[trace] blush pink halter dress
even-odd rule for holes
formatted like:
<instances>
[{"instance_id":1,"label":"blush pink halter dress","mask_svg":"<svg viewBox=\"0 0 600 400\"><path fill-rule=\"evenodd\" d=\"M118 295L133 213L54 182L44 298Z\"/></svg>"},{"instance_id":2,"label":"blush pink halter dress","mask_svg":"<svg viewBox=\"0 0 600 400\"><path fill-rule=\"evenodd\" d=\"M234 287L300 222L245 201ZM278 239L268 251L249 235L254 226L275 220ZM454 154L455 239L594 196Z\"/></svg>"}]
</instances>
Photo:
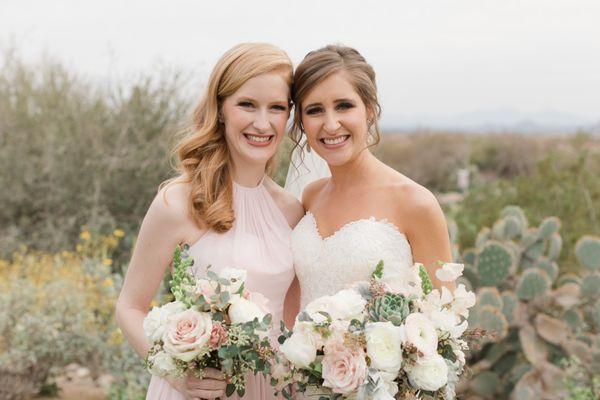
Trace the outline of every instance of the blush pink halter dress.
<instances>
[{"instance_id":1,"label":"blush pink halter dress","mask_svg":"<svg viewBox=\"0 0 600 400\"><path fill-rule=\"evenodd\" d=\"M210 230L189 248L189 252L194 260L193 270L196 276L205 276L207 264L214 271L229 267L247 269L246 288L251 291L261 292L269 301L269 308L273 316L273 336L277 337L279 330L279 321L283 319L283 304L286 293L294 277L293 258L290 245L291 229L286 219L265 186L264 178L257 187L251 188L242 186L234 182L233 187L233 197L235 220L233 227L226 233L220 234ZM273 389L266 377L248 374L244 400L281 399L273 395ZM152 376L146 400L184 400L183 396L166 381L156 376ZM240 399L235 394L229 399Z\"/></svg>"}]
</instances>

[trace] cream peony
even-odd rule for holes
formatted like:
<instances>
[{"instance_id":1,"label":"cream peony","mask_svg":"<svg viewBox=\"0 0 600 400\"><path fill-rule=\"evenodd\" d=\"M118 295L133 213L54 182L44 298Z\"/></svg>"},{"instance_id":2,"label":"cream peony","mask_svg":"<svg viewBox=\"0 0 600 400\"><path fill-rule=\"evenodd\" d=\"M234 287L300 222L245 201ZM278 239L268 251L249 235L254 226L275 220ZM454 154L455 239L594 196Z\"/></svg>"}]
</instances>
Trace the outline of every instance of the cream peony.
<instances>
[{"instance_id":1,"label":"cream peony","mask_svg":"<svg viewBox=\"0 0 600 400\"><path fill-rule=\"evenodd\" d=\"M247 272L246 270L231 268L226 268L218 272L218 276L229 281L230 281L229 291L232 293L237 293L242 285L246 280L247 276Z\"/></svg>"},{"instance_id":2,"label":"cream peony","mask_svg":"<svg viewBox=\"0 0 600 400\"><path fill-rule=\"evenodd\" d=\"M413 313L408 315L405 321L404 328L405 328L406 342L415 346L419 351L425 355L430 355L436 353L437 348L438 338L433 324L423 313Z\"/></svg>"},{"instance_id":3,"label":"cream peony","mask_svg":"<svg viewBox=\"0 0 600 400\"><path fill-rule=\"evenodd\" d=\"M316 299L311 302L305 307L305 311L309 314L310 318L316 323L322 323L326 321L327 317L320 312L325 312L331 316L331 306L332 302L330 296L323 296Z\"/></svg>"},{"instance_id":4,"label":"cream peony","mask_svg":"<svg viewBox=\"0 0 600 400\"><path fill-rule=\"evenodd\" d=\"M280 346L280 350L286 358L297 367L301 368L305 368L315 361L317 349L313 337L310 335L305 334L301 332L294 332L291 337L287 338L284 343Z\"/></svg>"},{"instance_id":5,"label":"cream peony","mask_svg":"<svg viewBox=\"0 0 600 400\"><path fill-rule=\"evenodd\" d=\"M233 295L230 301L230 305L228 309L228 314L230 319L232 323L243 323L251 321L257 318L260 320L267 314L259 305L238 295Z\"/></svg>"},{"instance_id":6,"label":"cream peony","mask_svg":"<svg viewBox=\"0 0 600 400\"><path fill-rule=\"evenodd\" d=\"M403 330L399 327L395 326L389 322L380 322L368 323L365 328L367 347L367 353L371 361L371 366L377 369L397 374L400 369L402 362L402 352Z\"/></svg>"},{"instance_id":7,"label":"cream peony","mask_svg":"<svg viewBox=\"0 0 600 400\"><path fill-rule=\"evenodd\" d=\"M169 317L177 313L184 311L187 307L181 302L175 301L166 304L160 307L153 307L152 309L145 318L143 322L143 329L146 336L150 341L154 342L161 339L166 329Z\"/></svg>"},{"instance_id":8,"label":"cream peony","mask_svg":"<svg viewBox=\"0 0 600 400\"><path fill-rule=\"evenodd\" d=\"M412 386L423 390L432 391L436 391L445 385L448 381L448 367L443 357L436 353L417 360L417 361L408 371L408 375L409 381Z\"/></svg>"},{"instance_id":9,"label":"cream peony","mask_svg":"<svg viewBox=\"0 0 600 400\"><path fill-rule=\"evenodd\" d=\"M189 361L206 350L206 346L211 337L212 325L211 314L190 309L169 317L168 324L163 336L164 350L173 357L185 361Z\"/></svg>"},{"instance_id":10,"label":"cream peony","mask_svg":"<svg viewBox=\"0 0 600 400\"><path fill-rule=\"evenodd\" d=\"M330 298L331 303L330 307L331 313L331 317L334 319L348 320L349 321L353 319L361 319L367 301L354 289L345 289L338 292Z\"/></svg>"},{"instance_id":11,"label":"cream peony","mask_svg":"<svg viewBox=\"0 0 600 400\"><path fill-rule=\"evenodd\" d=\"M352 351L342 343L328 346L322 361L322 376L324 380L323 386L328 387L335 393L346 395L350 394L358 389L363 383L367 375L368 369L364 352L362 350L356 351Z\"/></svg>"},{"instance_id":12,"label":"cream peony","mask_svg":"<svg viewBox=\"0 0 600 400\"><path fill-rule=\"evenodd\" d=\"M150 372L155 375L163 377L166 376L175 376L178 370L175 363L172 357L161 351L149 357L148 360L151 366L150 368Z\"/></svg>"},{"instance_id":13,"label":"cream peony","mask_svg":"<svg viewBox=\"0 0 600 400\"><path fill-rule=\"evenodd\" d=\"M446 282L452 282L456 280L460 276L461 276L464 268L464 264L452 263L444 263L440 268L436 270L435 274L437 278L441 281Z\"/></svg>"}]
</instances>

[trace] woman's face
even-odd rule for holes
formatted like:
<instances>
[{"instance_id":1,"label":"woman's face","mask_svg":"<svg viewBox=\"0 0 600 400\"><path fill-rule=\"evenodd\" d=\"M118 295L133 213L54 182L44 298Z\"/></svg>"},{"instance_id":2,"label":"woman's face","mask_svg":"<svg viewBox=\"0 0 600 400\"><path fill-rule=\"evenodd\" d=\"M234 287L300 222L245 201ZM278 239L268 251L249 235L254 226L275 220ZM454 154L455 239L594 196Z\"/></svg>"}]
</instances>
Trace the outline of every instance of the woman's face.
<instances>
[{"instance_id":1,"label":"woman's face","mask_svg":"<svg viewBox=\"0 0 600 400\"><path fill-rule=\"evenodd\" d=\"M265 163L276 154L277 148L285 133L286 124L290 114L289 103L289 86L282 73L272 72L259 75L248 80L233 94L224 100L221 110L222 121L225 126L225 135L230 152L235 165L246 165L250 163Z\"/></svg>"},{"instance_id":2,"label":"woman's face","mask_svg":"<svg viewBox=\"0 0 600 400\"><path fill-rule=\"evenodd\" d=\"M340 166L355 158L366 146L368 130L367 120L368 115L365 105L344 72L338 72L329 76L310 91L302 103L302 123L309 145L331 166Z\"/></svg>"}]
</instances>

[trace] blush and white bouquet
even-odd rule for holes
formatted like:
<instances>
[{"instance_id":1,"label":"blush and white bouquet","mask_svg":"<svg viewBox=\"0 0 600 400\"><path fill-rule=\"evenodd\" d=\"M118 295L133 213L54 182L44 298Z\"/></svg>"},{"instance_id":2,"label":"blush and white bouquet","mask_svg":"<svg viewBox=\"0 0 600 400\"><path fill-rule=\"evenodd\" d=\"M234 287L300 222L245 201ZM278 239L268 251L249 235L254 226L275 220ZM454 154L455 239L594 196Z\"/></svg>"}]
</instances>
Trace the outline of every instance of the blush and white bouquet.
<instances>
[{"instance_id":1,"label":"blush and white bouquet","mask_svg":"<svg viewBox=\"0 0 600 400\"><path fill-rule=\"evenodd\" d=\"M408 271L398 273L385 270L381 261L376 267L369 282L360 282L331 296L323 296L309 303L297 317L293 332L282 326L281 347L275 357L271 382L288 399L294 391L316 396L321 400L346 399L442 399L446 400L455 398L455 387L464 367L467 344L462 338L467 326L468 309L475 304L475 295L461 284L452 292L444 287L440 290L434 289L423 265L417 263ZM440 281L452 282L462 274L463 264L445 263L435 273Z\"/></svg>"},{"instance_id":2,"label":"blush and white bouquet","mask_svg":"<svg viewBox=\"0 0 600 400\"><path fill-rule=\"evenodd\" d=\"M187 247L175 249L173 261L173 274L171 282L171 288L175 301L153 308L144 319L143 326L145 334L152 344L151 348L146 358L146 364L150 373L163 377L182 377L189 373L202 379L205 368L210 367L217 368L223 372L228 382L226 393L228 397L235 392L242 397L245 391L245 376L248 372L269 374L273 351L268 338L272 317L267 308L266 299L259 293L249 292L245 287L246 271L238 269L225 269L217 273L207 267L207 278L195 278L188 269L193 263L193 259L187 255Z\"/></svg>"}]
</instances>

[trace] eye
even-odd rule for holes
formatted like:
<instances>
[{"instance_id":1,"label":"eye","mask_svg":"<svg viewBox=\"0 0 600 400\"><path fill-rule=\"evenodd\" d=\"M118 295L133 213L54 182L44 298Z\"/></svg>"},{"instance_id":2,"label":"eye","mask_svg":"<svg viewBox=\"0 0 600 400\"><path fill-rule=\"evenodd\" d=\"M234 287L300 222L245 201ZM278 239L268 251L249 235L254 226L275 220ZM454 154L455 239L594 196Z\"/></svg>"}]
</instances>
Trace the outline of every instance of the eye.
<instances>
[{"instance_id":1,"label":"eye","mask_svg":"<svg viewBox=\"0 0 600 400\"><path fill-rule=\"evenodd\" d=\"M239 106L247 108L253 107L253 104L251 102L247 101L240 101L238 104Z\"/></svg>"},{"instance_id":2,"label":"eye","mask_svg":"<svg viewBox=\"0 0 600 400\"><path fill-rule=\"evenodd\" d=\"M320 107L314 106L316 107L310 107L304 112L308 115L314 115L323 111L324 110Z\"/></svg>"},{"instance_id":3,"label":"eye","mask_svg":"<svg viewBox=\"0 0 600 400\"><path fill-rule=\"evenodd\" d=\"M346 110L354 107L355 106L351 103L347 102L340 102L336 107L336 109L341 110Z\"/></svg>"},{"instance_id":4,"label":"eye","mask_svg":"<svg viewBox=\"0 0 600 400\"><path fill-rule=\"evenodd\" d=\"M287 107L282 105L275 105L271 107L274 109L280 111L286 111L287 109Z\"/></svg>"}]
</instances>

